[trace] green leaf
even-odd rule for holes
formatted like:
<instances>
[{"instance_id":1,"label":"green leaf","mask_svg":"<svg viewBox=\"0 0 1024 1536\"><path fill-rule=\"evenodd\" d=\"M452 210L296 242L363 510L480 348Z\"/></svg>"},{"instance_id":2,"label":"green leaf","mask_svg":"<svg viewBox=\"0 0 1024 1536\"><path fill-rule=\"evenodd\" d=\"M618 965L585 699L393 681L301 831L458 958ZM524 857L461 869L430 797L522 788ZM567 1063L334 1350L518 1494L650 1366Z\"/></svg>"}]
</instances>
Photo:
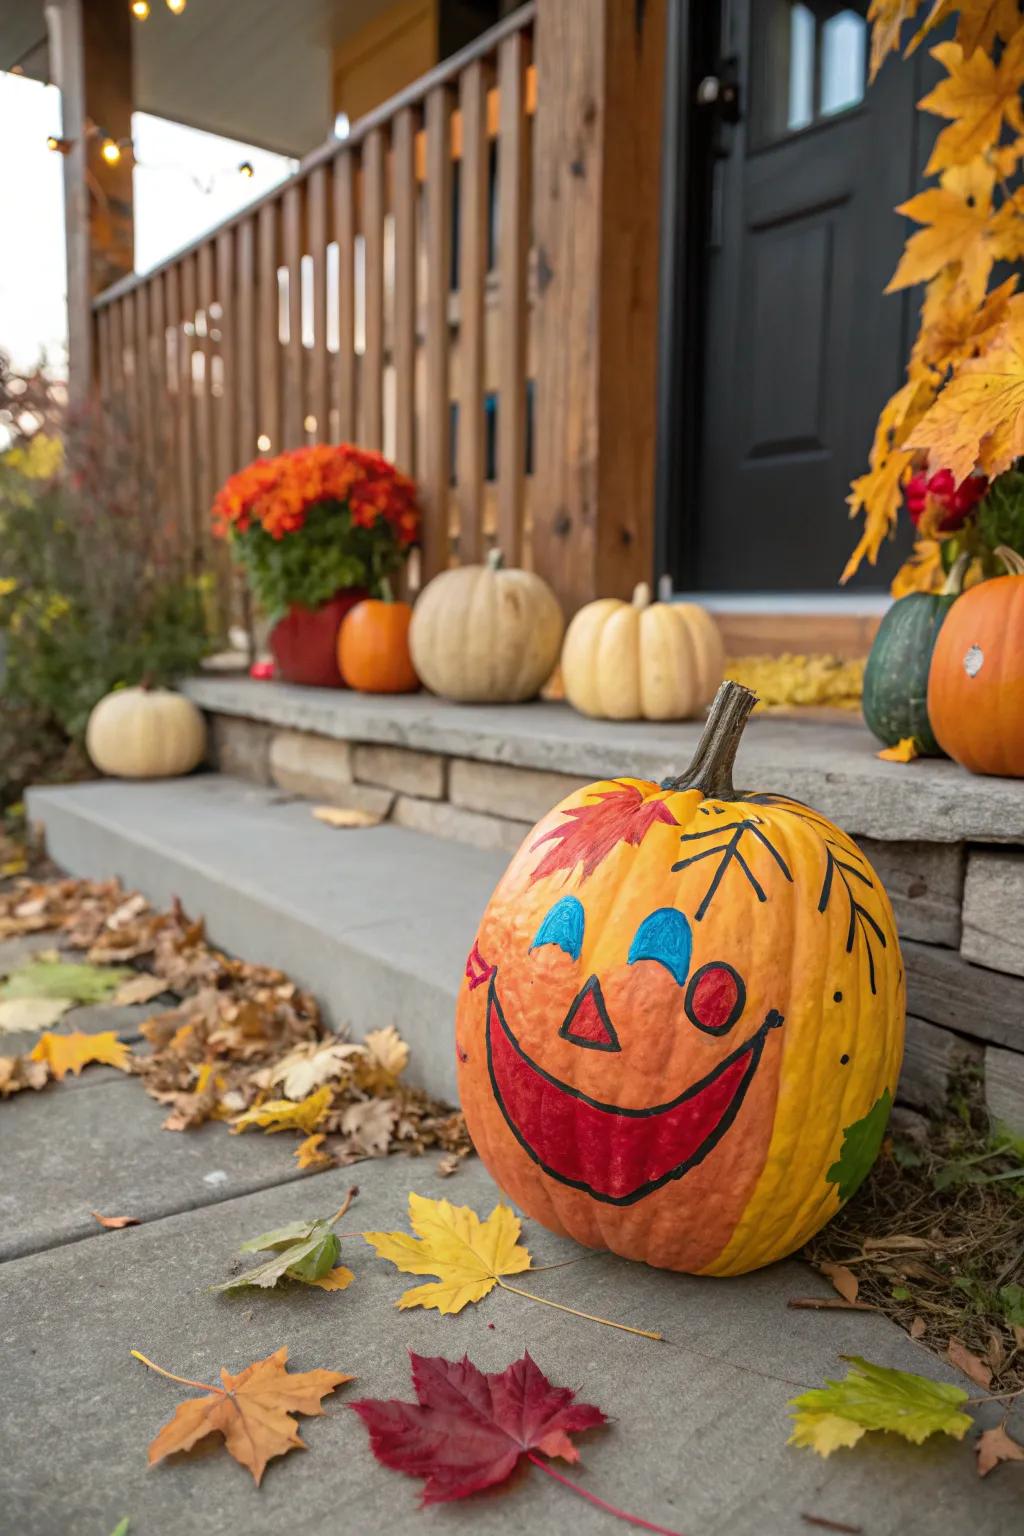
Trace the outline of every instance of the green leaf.
<instances>
[{"instance_id":1,"label":"green leaf","mask_svg":"<svg viewBox=\"0 0 1024 1536\"><path fill-rule=\"evenodd\" d=\"M813 1449L824 1458L840 1447L854 1446L869 1429L893 1432L918 1445L935 1433L946 1433L959 1441L973 1423L969 1415L959 1410L969 1395L959 1387L935 1382L922 1376L872 1364L858 1356L842 1356L852 1365L843 1381L827 1380L825 1388L812 1390L789 1401L794 1423L789 1443Z\"/></svg>"},{"instance_id":2,"label":"green leaf","mask_svg":"<svg viewBox=\"0 0 1024 1536\"><path fill-rule=\"evenodd\" d=\"M98 1003L107 1000L123 982L136 973L125 967L101 966L35 959L12 972L0 989L0 998L46 997L71 999L73 1004Z\"/></svg>"},{"instance_id":3,"label":"green leaf","mask_svg":"<svg viewBox=\"0 0 1024 1536\"><path fill-rule=\"evenodd\" d=\"M248 1241L241 1246L240 1253L276 1249L275 1257L211 1289L227 1292L249 1287L273 1288L284 1276L310 1285L321 1279L337 1264L340 1251L340 1243L328 1220L315 1220L311 1222L298 1222Z\"/></svg>"},{"instance_id":4,"label":"green leaf","mask_svg":"<svg viewBox=\"0 0 1024 1536\"><path fill-rule=\"evenodd\" d=\"M868 1174L880 1149L892 1107L891 1093L886 1089L865 1117L844 1129L839 1159L826 1172L826 1181L838 1185L839 1199L844 1202L854 1194Z\"/></svg>"},{"instance_id":5,"label":"green leaf","mask_svg":"<svg viewBox=\"0 0 1024 1536\"><path fill-rule=\"evenodd\" d=\"M998 1294L1007 1322L1016 1327L1024 1327L1024 1287L1016 1282L1000 1287Z\"/></svg>"},{"instance_id":6,"label":"green leaf","mask_svg":"<svg viewBox=\"0 0 1024 1536\"><path fill-rule=\"evenodd\" d=\"M911 1293L907 1287L902 1285L897 1285L892 1288L891 1293L892 1298L899 1301L906 1301L910 1299Z\"/></svg>"},{"instance_id":7,"label":"green leaf","mask_svg":"<svg viewBox=\"0 0 1024 1536\"><path fill-rule=\"evenodd\" d=\"M124 1517L118 1524L110 1536L128 1536L130 1522L128 1517Z\"/></svg>"}]
</instances>

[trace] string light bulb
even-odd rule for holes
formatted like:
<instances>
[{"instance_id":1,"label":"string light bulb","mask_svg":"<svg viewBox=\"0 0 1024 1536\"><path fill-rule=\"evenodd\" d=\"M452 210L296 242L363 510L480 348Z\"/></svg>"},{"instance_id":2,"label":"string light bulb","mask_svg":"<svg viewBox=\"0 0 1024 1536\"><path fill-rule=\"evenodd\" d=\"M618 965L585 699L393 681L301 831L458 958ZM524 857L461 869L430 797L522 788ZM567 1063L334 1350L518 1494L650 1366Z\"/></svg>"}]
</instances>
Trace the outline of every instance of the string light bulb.
<instances>
[{"instance_id":1,"label":"string light bulb","mask_svg":"<svg viewBox=\"0 0 1024 1536\"><path fill-rule=\"evenodd\" d=\"M70 141L55 135L49 135L46 140L46 146L49 151L66 155L69 153L71 146Z\"/></svg>"},{"instance_id":2,"label":"string light bulb","mask_svg":"<svg viewBox=\"0 0 1024 1536\"><path fill-rule=\"evenodd\" d=\"M166 4L169 11L176 16L182 14L186 6L186 0L166 0Z\"/></svg>"},{"instance_id":3,"label":"string light bulb","mask_svg":"<svg viewBox=\"0 0 1024 1536\"><path fill-rule=\"evenodd\" d=\"M132 14L138 21L145 21L150 16L150 7L149 0L132 0L130 8Z\"/></svg>"},{"instance_id":4,"label":"string light bulb","mask_svg":"<svg viewBox=\"0 0 1024 1536\"><path fill-rule=\"evenodd\" d=\"M107 137L102 142L100 149L101 156L106 163L112 166L117 164L121 161L122 152L120 144L114 139Z\"/></svg>"},{"instance_id":5,"label":"string light bulb","mask_svg":"<svg viewBox=\"0 0 1024 1536\"><path fill-rule=\"evenodd\" d=\"M255 173L253 163L247 160L243 160L238 167L238 171L241 176L246 179L252 179Z\"/></svg>"}]
</instances>

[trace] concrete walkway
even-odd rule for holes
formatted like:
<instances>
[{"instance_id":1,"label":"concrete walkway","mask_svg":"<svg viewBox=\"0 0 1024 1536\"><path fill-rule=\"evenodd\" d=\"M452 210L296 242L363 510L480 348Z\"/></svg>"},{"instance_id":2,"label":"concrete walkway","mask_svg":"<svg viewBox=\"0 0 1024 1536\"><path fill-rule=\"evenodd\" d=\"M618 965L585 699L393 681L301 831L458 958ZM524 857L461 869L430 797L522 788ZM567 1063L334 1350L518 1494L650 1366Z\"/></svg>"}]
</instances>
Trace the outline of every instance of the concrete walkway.
<instances>
[{"instance_id":1,"label":"concrete walkway","mask_svg":"<svg viewBox=\"0 0 1024 1536\"><path fill-rule=\"evenodd\" d=\"M126 1515L133 1536L268 1536L299 1529L370 1533L613 1532L627 1529L530 1469L501 1493L423 1512L417 1506L419 1484L376 1465L346 1396L410 1396L406 1351L471 1357L482 1369L502 1369L527 1347L554 1383L571 1385L615 1419L609 1429L584 1437L579 1478L594 1493L690 1536L807 1536L806 1513L878 1536L1010 1536L1023 1528L1024 1466L1005 1466L980 1484L970 1444L937 1439L918 1449L877 1434L828 1460L787 1446L786 1398L841 1371L840 1352L954 1381L955 1374L883 1319L870 1313L789 1311L787 1298L830 1293L819 1277L794 1261L733 1282L674 1276L580 1250L527 1222L524 1237L537 1265L580 1256L580 1264L524 1279L539 1294L667 1335L655 1344L498 1292L456 1318L392 1308L411 1280L380 1260L356 1237L342 1245L356 1280L344 1294L299 1288L227 1298L210 1293L245 1238L302 1217L330 1214L354 1180L362 1190L345 1229L403 1227L409 1190L489 1211L498 1193L475 1160L443 1180L435 1157L390 1159L295 1179L291 1137L231 1136L220 1124L178 1136L160 1131L162 1112L135 1081L103 1068L88 1068L82 1078L0 1104L0 1530L21 1536L108 1536ZM300 1421L309 1452L272 1463L261 1490L220 1448L147 1469L148 1442L189 1394L131 1359L133 1347L179 1375L214 1381L221 1365L236 1371L283 1345L294 1368L332 1367L359 1377L328 1400L325 1418ZM134 1229L102 1231L89 1210L141 1218ZM113 1009L110 1024L131 1040L134 1020ZM103 1009L89 1009L88 1027L103 1027ZM0 971L12 954L0 945Z\"/></svg>"}]
</instances>

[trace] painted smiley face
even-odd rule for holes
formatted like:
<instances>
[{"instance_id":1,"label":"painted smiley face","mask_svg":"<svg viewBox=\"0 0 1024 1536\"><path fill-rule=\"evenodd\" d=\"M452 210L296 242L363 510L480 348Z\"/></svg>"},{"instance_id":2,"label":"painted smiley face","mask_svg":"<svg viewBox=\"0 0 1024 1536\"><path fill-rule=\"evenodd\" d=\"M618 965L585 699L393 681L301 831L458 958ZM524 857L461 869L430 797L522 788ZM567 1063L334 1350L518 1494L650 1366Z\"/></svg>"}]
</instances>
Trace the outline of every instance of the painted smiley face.
<instances>
[{"instance_id":1,"label":"painted smiley face","mask_svg":"<svg viewBox=\"0 0 1024 1536\"><path fill-rule=\"evenodd\" d=\"M783 1017L774 1009L703 1077L669 1100L642 1108L628 1108L591 1096L546 1070L526 1051L502 1008L497 967L489 966L476 948L467 967L471 987L487 982L486 1040L488 1068L494 1095L507 1124L524 1151L551 1177L611 1205L630 1205L697 1166L719 1142L736 1119L757 1069L769 1032L783 1024ZM683 994L680 1013L687 1024L713 1037L726 1037L742 1019L747 992L741 975L725 961L710 961L689 975L693 936L686 916L672 907L651 912L638 926L628 950L627 965L653 961L667 971ZM575 994L556 1033L560 1038L588 1051L622 1053L621 1034L607 1007L599 975L591 974ZM541 922L529 952L553 945L577 961L582 950L586 913L578 898L566 895L554 903Z\"/></svg>"}]
</instances>

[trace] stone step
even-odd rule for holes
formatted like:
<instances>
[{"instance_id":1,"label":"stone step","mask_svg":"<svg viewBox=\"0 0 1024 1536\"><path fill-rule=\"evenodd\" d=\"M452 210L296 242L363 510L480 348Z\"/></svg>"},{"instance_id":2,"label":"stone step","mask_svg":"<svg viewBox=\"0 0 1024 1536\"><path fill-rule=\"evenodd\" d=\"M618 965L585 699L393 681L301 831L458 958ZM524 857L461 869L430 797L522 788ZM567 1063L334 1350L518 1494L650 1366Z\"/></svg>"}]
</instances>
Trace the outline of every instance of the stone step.
<instances>
[{"instance_id":1,"label":"stone step","mask_svg":"<svg viewBox=\"0 0 1024 1536\"><path fill-rule=\"evenodd\" d=\"M50 856L72 874L100 878L116 876L159 906L179 898L188 911L205 917L209 939L230 952L281 968L316 995L334 1027L350 1026L355 1036L393 1023L411 1046L410 1078L443 1098L454 1099L453 1013L456 995L480 915L506 863L507 853L476 849L389 824L361 830L332 829L313 817L311 803L220 775L206 774L175 780L133 784L109 781L30 791L29 817L44 824Z\"/></svg>"}]
</instances>

